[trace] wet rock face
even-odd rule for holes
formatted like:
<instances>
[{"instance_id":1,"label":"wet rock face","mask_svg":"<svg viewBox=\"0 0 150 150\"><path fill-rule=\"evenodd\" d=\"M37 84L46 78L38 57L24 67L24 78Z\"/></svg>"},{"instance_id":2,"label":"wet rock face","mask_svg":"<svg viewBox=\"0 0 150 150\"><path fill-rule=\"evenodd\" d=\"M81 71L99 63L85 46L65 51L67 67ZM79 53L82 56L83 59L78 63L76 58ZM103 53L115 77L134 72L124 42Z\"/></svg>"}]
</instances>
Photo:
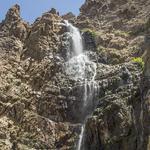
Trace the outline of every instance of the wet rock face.
<instances>
[{"instance_id":1,"label":"wet rock face","mask_svg":"<svg viewBox=\"0 0 150 150\"><path fill-rule=\"evenodd\" d=\"M94 37L95 36L91 34L93 33L91 33L87 31L88 32L84 32L82 36L83 36L83 38L84 46L85 50L94 51L96 51L96 42Z\"/></svg>"},{"instance_id":2,"label":"wet rock face","mask_svg":"<svg viewBox=\"0 0 150 150\"><path fill-rule=\"evenodd\" d=\"M124 149L136 149L137 144L136 141L138 138L138 136L136 137L134 125L131 115L132 113L130 109L126 109L127 105L123 104L121 106L120 101L120 99L114 95L111 95L111 99L112 99L116 100L114 102L110 100L110 97L105 97L108 101L104 102L100 105L105 105L105 109L103 106L97 108L97 112L94 114L98 114L99 113L98 117L94 116L88 120L87 125L87 142L86 144L88 149L93 149L91 148L98 149L99 149L99 147L106 149L117 149L119 150L121 146L123 150ZM94 134L94 139L96 140L90 140L90 138L95 132L99 132L96 134ZM97 128L93 131L93 127ZM130 145L126 144L129 143L130 143ZM118 99L118 103L117 100L114 99ZM97 121L98 119L98 123ZM92 131L92 135L91 133ZM131 140L131 144L130 142Z\"/></svg>"}]
</instances>

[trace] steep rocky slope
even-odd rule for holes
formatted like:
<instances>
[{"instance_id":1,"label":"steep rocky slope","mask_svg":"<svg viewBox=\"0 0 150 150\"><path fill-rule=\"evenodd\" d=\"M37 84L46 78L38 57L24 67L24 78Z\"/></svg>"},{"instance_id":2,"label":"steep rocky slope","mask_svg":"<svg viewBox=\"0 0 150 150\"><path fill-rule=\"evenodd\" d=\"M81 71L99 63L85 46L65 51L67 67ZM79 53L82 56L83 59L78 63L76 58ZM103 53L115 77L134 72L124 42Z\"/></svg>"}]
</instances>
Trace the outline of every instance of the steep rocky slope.
<instances>
[{"instance_id":1,"label":"steep rocky slope","mask_svg":"<svg viewBox=\"0 0 150 150\"><path fill-rule=\"evenodd\" d=\"M128 56L133 56L133 57L142 55L143 53L143 45L145 32L149 32L149 10L150 4L149 0L140 0L142 1L136 0L131 1L129 0L118 0L120 1L108 0L105 1L101 0L87 0L83 5L80 10L81 12L79 16L77 18L77 26L79 26L83 31L87 29L91 29L92 33L96 36L97 44L97 48L102 54L107 56L107 63L115 64L126 61L127 58L128 60Z\"/></svg>"},{"instance_id":2,"label":"steep rocky slope","mask_svg":"<svg viewBox=\"0 0 150 150\"><path fill-rule=\"evenodd\" d=\"M92 114L86 121L83 146L87 150L150 150L150 137L149 120L150 116L149 107L149 90L150 86L149 77L149 56L149 30L150 26L149 19L149 9L150 5L149 0L134 1L122 0L117 1L113 0L106 1L100 0L86 0L85 4L81 7L81 13L77 18L71 13L61 17L54 8L40 16L31 26L20 18L20 7L16 5L9 9L4 20L0 24L0 149L4 150L15 149L22 150L27 149L72 150L76 148L78 143L82 120L83 111L82 109L83 101L84 85L70 77L66 73L64 67L67 57L67 51L70 47L66 27L59 25L63 23L63 18L69 20L81 30L84 42L84 46L89 56L97 65L97 73L95 79L99 87L99 93L94 99L94 106ZM144 74L141 64L136 62L131 61L132 57L143 56L145 61Z\"/></svg>"},{"instance_id":3,"label":"steep rocky slope","mask_svg":"<svg viewBox=\"0 0 150 150\"><path fill-rule=\"evenodd\" d=\"M46 13L40 18L31 26L24 22L20 17L20 9L18 5L14 5L8 12L5 20L0 24L1 36L0 44L1 46L1 56L0 65L1 63L0 77L1 85L0 83L1 114L1 135L1 140L0 144L1 149L55 149L60 146L63 149L67 149L67 145L73 146L72 138L76 135L75 127L69 123L65 123L65 112L66 106L65 101L66 97L61 95L59 86L57 87L58 84L63 84L63 72L60 76L62 68L61 58L56 55L61 42L59 36L61 35L61 31L56 23L62 19L57 14L54 9ZM25 38L20 37L22 30ZM12 31L17 28L18 34ZM65 143L67 140L67 144L60 145L61 143Z\"/></svg>"}]
</instances>

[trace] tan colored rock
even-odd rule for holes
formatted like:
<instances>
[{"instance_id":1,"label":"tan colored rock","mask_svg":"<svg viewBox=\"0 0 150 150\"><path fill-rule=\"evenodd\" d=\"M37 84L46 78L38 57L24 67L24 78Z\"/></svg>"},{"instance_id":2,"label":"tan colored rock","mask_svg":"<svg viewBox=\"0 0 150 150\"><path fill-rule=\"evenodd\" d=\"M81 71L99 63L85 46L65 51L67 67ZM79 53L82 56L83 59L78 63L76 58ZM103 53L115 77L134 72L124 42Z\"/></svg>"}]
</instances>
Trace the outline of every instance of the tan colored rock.
<instances>
[{"instance_id":1,"label":"tan colored rock","mask_svg":"<svg viewBox=\"0 0 150 150\"><path fill-rule=\"evenodd\" d=\"M26 42L26 49L25 55L27 55L35 59L39 59L43 58L48 55L52 52L57 52L60 44L60 40L58 36L61 30L61 26L59 24L62 20L60 16L52 11L48 11L50 12L44 13L42 17L35 21L35 22L32 26L29 36Z\"/></svg>"},{"instance_id":2,"label":"tan colored rock","mask_svg":"<svg viewBox=\"0 0 150 150\"><path fill-rule=\"evenodd\" d=\"M0 29L3 33L3 35L4 35L7 36L5 35L9 36L11 35L17 37L15 38L19 38L22 42L23 41L26 39L29 29L29 25L21 19L20 14L20 6L16 4L17 5L12 6L8 11L6 15L6 17L4 21L0 24Z\"/></svg>"},{"instance_id":3,"label":"tan colored rock","mask_svg":"<svg viewBox=\"0 0 150 150\"><path fill-rule=\"evenodd\" d=\"M0 116L0 145L5 149L49 149L70 150L74 149L79 137L80 132L78 123L81 121L82 103L82 99L84 91L84 87L79 87L75 81L67 77L64 70L64 65L65 59L62 55L62 45L66 43L62 34L67 31L59 25L64 20L54 8L46 13L45 13L30 26L21 19L20 14L20 7L15 4L8 12L5 19L0 25ZM93 50L89 48L92 58L97 64L97 70L96 81L100 87L100 92L96 102L98 105L95 109L93 114L88 120L86 126L86 131L88 142L87 146L96 146L98 150L100 145L109 150L122 150L135 149L140 150L141 142L140 137L144 131L144 138L145 150L149 149L149 96L145 98L144 105L144 130L141 127L140 112L141 106L140 93L138 88L140 79L141 69L137 64L125 63L137 52L129 50L135 46L140 47L142 41L139 37L141 33L131 34L129 31L144 29L140 26L146 24L146 19L149 13L149 5L147 0L142 1L134 0L131 6L128 0L120 0L116 1L112 0L87 0L81 8L81 14L76 18L72 20L73 16L69 15L70 19L81 29L87 28L91 30L92 42L89 40L89 47L92 46ZM145 74L149 74L149 59L147 59ZM100 58L107 61L100 61ZM145 85L149 85L148 80Z\"/></svg>"}]
</instances>

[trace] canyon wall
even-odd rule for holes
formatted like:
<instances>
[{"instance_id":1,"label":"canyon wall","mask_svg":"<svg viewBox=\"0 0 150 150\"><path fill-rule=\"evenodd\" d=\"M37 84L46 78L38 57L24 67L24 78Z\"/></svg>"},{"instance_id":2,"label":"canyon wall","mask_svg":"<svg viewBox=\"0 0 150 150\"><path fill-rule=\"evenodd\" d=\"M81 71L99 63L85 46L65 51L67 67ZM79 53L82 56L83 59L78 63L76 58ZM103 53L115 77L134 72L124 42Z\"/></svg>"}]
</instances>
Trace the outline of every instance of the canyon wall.
<instances>
[{"instance_id":1,"label":"canyon wall","mask_svg":"<svg viewBox=\"0 0 150 150\"><path fill-rule=\"evenodd\" d=\"M85 126L84 141L84 146L86 150L150 150L150 133L149 124L150 113L149 109L150 67L150 48L149 44L150 22L150 4L149 0L135 0L131 1L127 0L87 0L80 8L80 15L75 17L72 13L62 16L54 9L52 9L41 16L31 25L23 20L20 15L20 7L16 5L9 9L4 20L0 24L0 121L0 149L7 150L11 149L15 150L30 149L67 150L71 150L76 149L81 130L83 97L84 92L84 86L66 74L64 67L67 57L67 51L71 48L66 27L59 25L64 23L63 19L67 19L80 29L83 38L84 48L91 60L96 63L97 67L95 80L99 87L99 93L94 99L94 107L91 116L87 118ZM140 62L132 60L136 57L142 57L145 62L145 66Z\"/></svg>"}]
</instances>

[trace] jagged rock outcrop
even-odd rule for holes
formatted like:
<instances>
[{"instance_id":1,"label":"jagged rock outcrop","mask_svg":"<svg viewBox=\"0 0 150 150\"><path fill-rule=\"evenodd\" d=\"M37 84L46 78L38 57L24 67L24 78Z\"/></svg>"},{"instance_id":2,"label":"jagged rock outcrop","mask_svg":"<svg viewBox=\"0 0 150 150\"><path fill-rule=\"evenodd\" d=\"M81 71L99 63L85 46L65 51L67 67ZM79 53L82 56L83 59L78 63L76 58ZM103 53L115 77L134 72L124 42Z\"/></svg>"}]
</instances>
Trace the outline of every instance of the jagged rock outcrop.
<instances>
[{"instance_id":1,"label":"jagged rock outcrop","mask_svg":"<svg viewBox=\"0 0 150 150\"><path fill-rule=\"evenodd\" d=\"M146 149L144 150L150 149L149 144L149 104L149 93L148 95L149 87L149 42L148 38L150 26L149 25L149 7L150 9L149 1L145 0L146 1L112 1L87 0L80 9L81 13L78 17L77 27L78 25L85 33L90 32L95 41L99 57L98 61L108 64L116 64L121 63L128 60L132 57L138 57L143 55L145 62L144 76L141 80L138 86L138 90L137 95L130 98L132 102L127 104L124 108L132 107L133 113L129 110L125 110L124 112L129 112L128 116L123 119L118 115L119 111L123 112L123 106L117 103L122 101L123 104L125 102L124 98L117 99L121 96L112 95L109 93L105 98L101 99L100 104L95 112L92 117L88 119L86 129L87 127L87 132L85 144L87 149L100 149L98 148L105 149ZM127 126L122 127L121 130L119 128L125 120ZM119 119L119 126L114 123L118 121L116 119ZM112 105L114 100L116 107ZM135 122L139 125L134 127ZM120 110L116 111L118 105ZM137 116L141 119L133 119L138 117ZM123 129L124 127L124 131L120 131ZM127 133L129 129L130 133ZM119 91L116 93L119 94ZM126 95L130 95L129 93ZM129 118L133 118L131 120ZM126 120L128 117L128 121ZM116 125L116 129L114 128ZM112 121L116 120L115 122Z\"/></svg>"},{"instance_id":2,"label":"jagged rock outcrop","mask_svg":"<svg viewBox=\"0 0 150 150\"><path fill-rule=\"evenodd\" d=\"M55 53L59 51L60 43L60 38L58 37L61 32L61 29L59 24L62 20L62 18L57 14L56 10L52 9L52 10L42 15L42 17L37 19L34 23L31 28L31 30L26 41L25 47L26 49L25 55L30 56L35 59L43 59L46 55L47 57L50 52L55 52Z\"/></svg>"},{"instance_id":3,"label":"jagged rock outcrop","mask_svg":"<svg viewBox=\"0 0 150 150\"><path fill-rule=\"evenodd\" d=\"M109 0L103 1L105 0L87 0L82 6L80 9L81 12L78 18L82 21L87 21L88 19L89 24L93 25L94 29L96 27L100 28L111 29L115 28L115 29L119 28L120 29L127 28L125 29L129 30L131 29L130 27L136 26L136 27L143 23L142 20L145 21L148 16L145 14L149 14L149 1L147 0L139 0L141 1L136 0L132 1L128 0L118 0L120 1ZM143 14L142 18L141 19L141 14ZM94 19L94 24L92 23ZM135 20L137 21L135 25ZM131 20L132 18L133 20L133 21Z\"/></svg>"},{"instance_id":4,"label":"jagged rock outcrop","mask_svg":"<svg viewBox=\"0 0 150 150\"><path fill-rule=\"evenodd\" d=\"M20 6L16 4L17 5L15 5L11 8L9 10L6 15L5 21L4 19L0 25L0 27L1 35L8 36L13 36L17 38L22 41L24 41L26 38L30 27L29 24L23 21L20 16Z\"/></svg>"},{"instance_id":5,"label":"jagged rock outcrop","mask_svg":"<svg viewBox=\"0 0 150 150\"><path fill-rule=\"evenodd\" d=\"M122 63L123 62L127 60L128 62L129 57L141 56L144 52L143 43L144 36L146 31L148 31L149 25L149 11L148 11L150 6L148 0L143 0L139 1L133 0L134 1L127 0L123 1L123 0L116 1L112 0L102 1L104 0L88 0L81 6L80 10L80 14L77 18L76 25L84 31L91 31L92 33L95 37L97 45L97 49L101 54L103 57L107 57L107 63L114 64Z\"/></svg>"},{"instance_id":6,"label":"jagged rock outcrop","mask_svg":"<svg viewBox=\"0 0 150 150\"><path fill-rule=\"evenodd\" d=\"M65 20L67 20L72 23L75 23L76 17L72 12L70 12L66 14L61 17Z\"/></svg>"},{"instance_id":7,"label":"jagged rock outcrop","mask_svg":"<svg viewBox=\"0 0 150 150\"><path fill-rule=\"evenodd\" d=\"M83 112L82 107L83 103L84 85L70 77L66 74L64 66L67 58L67 50L70 48L68 34L66 29L63 25L63 19L67 19L79 27L81 30L84 42L84 49L91 60L97 64L97 72L95 80L99 87L99 94L94 98L92 114L87 120L85 127L85 136L84 141L86 150L149 150L150 141L149 138L150 131L149 126L149 77L150 73L149 50L149 42L148 38L144 41L146 33L148 35L150 30L149 19L149 9L150 5L148 0L136 0L132 1L126 0L121 0L117 1L111 0L86 0L85 4L80 9L81 13L77 18L71 13L60 17L59 14L54 8L44 14L31 25L22 20L20 16L20 7L16 5L9 9L4 20L0 24L0 117L0 146L3 150L16 149L20 150L27 149L73 150L76 146L79 138L80 130L80 125L83 121ZM144 55L145 61L144 77L142 80L142 71L141 64L137 63L131 61L132 57ZM145 56L145 50L148 52Z\"/></svg>"},{"instance_id":8,"label":"jagged rock outcrop","mask_svg":"<svg viewBox=\"0 0 150 150\"><path fill-rule=\"evenodd\" d=\"M1 56L0 65L1 66L0 73L0 105L1 109L0 112L1 116L0 123L1 121L0 134L1 138L0 142L1 148L6 149L73 149L70 147L74 147L74 141L76 138L78 131L78 125L73 125L61 121L65 119L65 113L63 116L62 111L66 109L64 98L56 91L59 87L58 84L63 84L62 78L65 78L60 73L62 69L62 63L61 56L59 57L57 53L60 51L61 43L59 36L63 33L60 26L58 25L62 19L54 9L49 12L44 14L39 20L36 20L32 27L20 19L20 7L15 4L8 12L4 21L0 25L1 38L0 43L0 58Z\"/></svg>"},{"instance_id":9,"label":"jagged rock outcrop","mask_svg":"<svg viewBox=\"0 0 150 150\"><path fill-rule=\"evenodd\" d=\"M138 130L140 129L140 125L136 124L141 121L137 117L140 113L139 107L141 102L140 98L139 79L140 75L137 68L133 65L127 64L119 69L114 68L113 71L117 70L114 77L112 71L110 76L108 75L106 79L105 77L99 82L104 83L105 86L100 86L100 93L102 93L99 98L99 102L92 116L87 119L85 135L85 146L87 150L94 149L94 150L103 149L119 150L121 149L125 150L126 149L141 149L140 140L140 134ZM130 73L124 72L124 67L126 68L125 70L129 70ZM135 71L134 73L131 71Z\"/></svg>"}]
</instances>

